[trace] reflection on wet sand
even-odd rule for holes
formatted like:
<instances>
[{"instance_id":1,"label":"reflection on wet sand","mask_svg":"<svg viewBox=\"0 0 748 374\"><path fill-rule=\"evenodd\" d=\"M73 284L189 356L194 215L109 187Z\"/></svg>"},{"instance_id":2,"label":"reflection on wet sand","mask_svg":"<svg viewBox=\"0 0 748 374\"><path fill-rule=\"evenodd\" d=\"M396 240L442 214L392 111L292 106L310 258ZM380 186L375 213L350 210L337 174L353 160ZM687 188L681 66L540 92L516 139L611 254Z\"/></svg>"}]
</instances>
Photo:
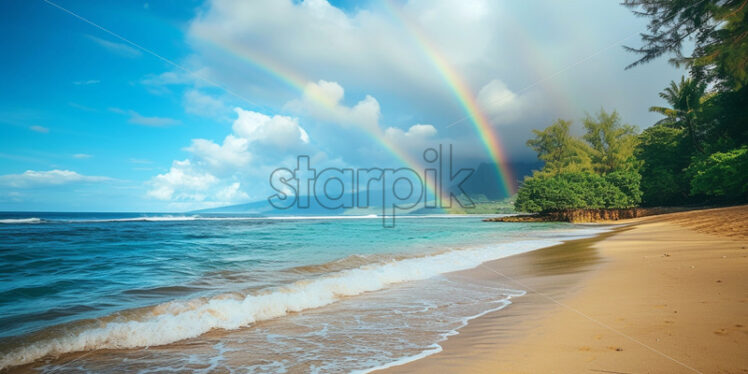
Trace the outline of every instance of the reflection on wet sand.
<instances>
[{"instance_id":1,"label":"reflection on wet sand","mask_svg":"<svg viewBox=\"0 0 748 374\"><path fill-rule=\"evenodd\" d=\"M12 372L52 371L137 372L228 372L239 368L252 372L346 372L384 366L397 360L408 361L439 352L442 346L462 337L452 335L477 316L484 316L470 324L501 318L502 323L491 324L490 328L501 330L495 337L508 336L519 331L518 326L534 309L547 307L547 300L538 300L535 294L522 295L527 287L554 296L570 292L583 274L602 260L591 244L611 234L604 234L598 238L569 241L563 244L486 263L475 269L444 274L431 279L403 283L384 290L346 298L327 306L256 323L249 327L232 330L215 329L198 337L166 345L130 350L109 349L67 354L59 358L46 358L34 364L15 368ZM479 347L489 341L471 341L469 346ZM484 313L504 309L501 313ZM175 329L188 327L175 325Z\"/></svg>"},{"instance_id":2,"label":"reflection on wet sand","mask_svg":"<svg viewBox=\"0 0 748 374\"><path fill-rule=\"evenodd\" d=\"M548 297L558 300L572 294L578 290L584 278L598 267L604 259L593 245L622 231L630 230L628 227L618 227L611 231L589 238L568 241L562 244L486 263L477 268L450 274L450 278L467 280L487 285L501 284L506 287L529 290L524 296L512 299L512 304L498 313L491 313L473 320L456 335L441 343L444 351L425 360L421 360L387 370L395 373L418 372L456 372L466 360L484 360L491 357L497 346L508 344L527 333L544 314L543 312L558 306Z\"/></svg>"}]
</instances>

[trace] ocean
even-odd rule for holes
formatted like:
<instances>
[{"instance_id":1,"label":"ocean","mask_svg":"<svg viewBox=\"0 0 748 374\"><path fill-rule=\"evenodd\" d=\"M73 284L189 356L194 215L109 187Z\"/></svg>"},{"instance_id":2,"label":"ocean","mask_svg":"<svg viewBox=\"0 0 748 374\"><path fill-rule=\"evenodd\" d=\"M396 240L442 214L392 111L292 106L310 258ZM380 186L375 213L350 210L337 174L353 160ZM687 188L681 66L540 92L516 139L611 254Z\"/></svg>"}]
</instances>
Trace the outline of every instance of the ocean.
<instances>
[{"instance_id":1,"label":"ocean","mask_svg":"<svg viewBox=\"0 0 748 374\"><path fill-rule=\"evenodd\" d=\"M481 216L399 216L395 228L385 228L377 216L327 217L257 217L238 215L190 215L91 213L0 213L0 369L29 364L43 372L329 372L365 372L421 358L440 351L439 343L477 316L502 310L527 291L498 276L495 282L476 282L448 276L451 272L473 268L484 262L600 233L603 229L562 223L484 223Z\"/></svg>"}]
</instances>

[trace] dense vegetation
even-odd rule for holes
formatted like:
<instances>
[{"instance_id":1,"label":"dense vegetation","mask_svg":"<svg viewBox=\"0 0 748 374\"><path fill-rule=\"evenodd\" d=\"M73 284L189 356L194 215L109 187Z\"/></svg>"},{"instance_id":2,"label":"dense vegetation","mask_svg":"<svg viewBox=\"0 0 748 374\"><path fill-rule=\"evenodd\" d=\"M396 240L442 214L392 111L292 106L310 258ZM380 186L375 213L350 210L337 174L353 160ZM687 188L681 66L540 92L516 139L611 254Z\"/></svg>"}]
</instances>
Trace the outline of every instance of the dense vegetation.
<instances>
[{"instance_id":1,"label":"dense vegetation","mask_svg":"<svg viewBox=\"0 0 748 374\"><path fill-rule=\"evenodd\" d=\"M581 139L570 135L571 121L559 120L544 130L534 130L535 137L527 142L536 151L540 159L545 162L544 167L526 179L519 191L515 205L518 210L529 212L541 212L585 208L626 208L636 206L641 202L640 175L638 171L638 163L634 156L637 139L634 127L622 124L617 112L608 113L603 110L595 117L588 116L582 121L587 132Z\"/></svg>"},{"instance_id":2,"label":"dense vegetation","mask_svg":"<svg viewBox=\"0 0 748 374\"><path fill-rule=\"evenodd\" d=\"M748 10L748 0L627 0L623 3L638 15L649 19L648 33L642 34L643 47L627 49L642 56L628 67L645 63L666 54L672 55L671 63L688 68L689 76L672 83L659 94L669 105L665 107L652 106L649 110L661 114L664 118L637 135L633 126L623 125L616 111L609 114L603 110L595 117L587 116L583 122L586 132L581 139L570 135L571 122L560 119L543 131L534 130L535 137L527 142L545 163L544 167L525 180L519 191L515 205L519 211L542 212L587 208L626 208L638 205L657 206L715 203L740 203L748 201L748 21L745 17ZM696 47L688 57L684 53L682 44L691 39Z\"/></svg>"},{"instance_id":3,"label":"dense vegetation","mask_svg":"<svg viewBox=\"0 0 748 374\"><path fill-rule=\"evenodd\" d=\"M481 194L467 196L463 194L456 198L458 200L465 204L465 208L459 204L455 203L450 207L444 211L449 214L503 214L516 213L514 206L514 197L510 197L499 200L495 200L487 197ZM432 212L427 208L423 208L426 210L415 213L422 213L427 214ZM472 202L472 206L468 205Z\"/></svg>"}]
</instances>

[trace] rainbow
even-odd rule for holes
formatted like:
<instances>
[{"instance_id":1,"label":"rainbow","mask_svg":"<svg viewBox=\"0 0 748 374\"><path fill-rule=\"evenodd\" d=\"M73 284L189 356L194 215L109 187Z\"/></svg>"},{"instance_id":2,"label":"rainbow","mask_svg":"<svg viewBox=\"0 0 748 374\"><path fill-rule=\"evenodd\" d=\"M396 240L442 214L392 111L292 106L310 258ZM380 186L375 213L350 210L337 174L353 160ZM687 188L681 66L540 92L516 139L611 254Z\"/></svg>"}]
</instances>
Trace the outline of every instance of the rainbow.
<instances>
[{"instance_id":1,"label":"rainbow","mask_svg":"<svg viewBox=\"0 0 748 374\"><path fill-rule=\"evenodd\" d=\"M502 188L507 195L512 195L515 191L515 178L508 162L498 134L480 107L474 94L456 69L451 66L448 61L433 42L428 38L418 25L410 21L408 17L403 14L391 0L384 0L385 6L390 12L410 33L444 79L463 108L478 134L481 141L488 152L491 159L495 164Z\"/></svg>"},{"instance_id":2,"label":"rainbow","mask_svg":"<svg viewBox=\"0 0 748 374\"><path fill-rule=\"evenodd\" d=\"M300 75L235 42L224 39L200 39L227 53L240 59L255 68L278 80L299 93L305 95L324 108L331 110L338 105L320 92L308 89L311 82ZM376 128L363 128L366 133L401 163L413 170L418 171L422 169L420 162L391 142L386 137L383 131L378 127ZM451 207L451 197L447 192L423 178L426 196L436 196L439 200L436 205L440 208L445 201Z\"/></svg>"}]
</instances>

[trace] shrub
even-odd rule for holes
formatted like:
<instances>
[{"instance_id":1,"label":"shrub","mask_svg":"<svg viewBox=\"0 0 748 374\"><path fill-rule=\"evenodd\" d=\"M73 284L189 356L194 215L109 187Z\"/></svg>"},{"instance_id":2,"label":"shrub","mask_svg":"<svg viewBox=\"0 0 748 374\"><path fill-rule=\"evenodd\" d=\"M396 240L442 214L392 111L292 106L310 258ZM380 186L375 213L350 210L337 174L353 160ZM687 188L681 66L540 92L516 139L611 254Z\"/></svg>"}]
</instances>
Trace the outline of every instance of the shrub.
<instances>
[{"instance_id":1,"label":"shrub","mask_svg":"<svg viewBox=\"0 0 748 374\"><path fill-rule=\"evenodd\" d=\"M731 199L745 200L748 196L748 145L725 152L717 152L701 159L696 160L688 167L687 172L692 177L691 182L691 193L695 195L700 194L716 197Z\"/></svg>"},{"instance_id":2,"label":"shrub","mask_svg":"<svg viewBox=\"0 0 748 374\"><path fill-rule=\"evenodd\" d=\"M638 188L638 179L635 172L612 173L605 177L596 174L585 172L575 172L573 173L563 173L551 176L541 175L526 178L518 194L515 206L517 210L527 212L547 212L574 209L629 208L636 205L641 193ZM629 191L631 196L623 191Z\"/></svg>"}]
</instances>

